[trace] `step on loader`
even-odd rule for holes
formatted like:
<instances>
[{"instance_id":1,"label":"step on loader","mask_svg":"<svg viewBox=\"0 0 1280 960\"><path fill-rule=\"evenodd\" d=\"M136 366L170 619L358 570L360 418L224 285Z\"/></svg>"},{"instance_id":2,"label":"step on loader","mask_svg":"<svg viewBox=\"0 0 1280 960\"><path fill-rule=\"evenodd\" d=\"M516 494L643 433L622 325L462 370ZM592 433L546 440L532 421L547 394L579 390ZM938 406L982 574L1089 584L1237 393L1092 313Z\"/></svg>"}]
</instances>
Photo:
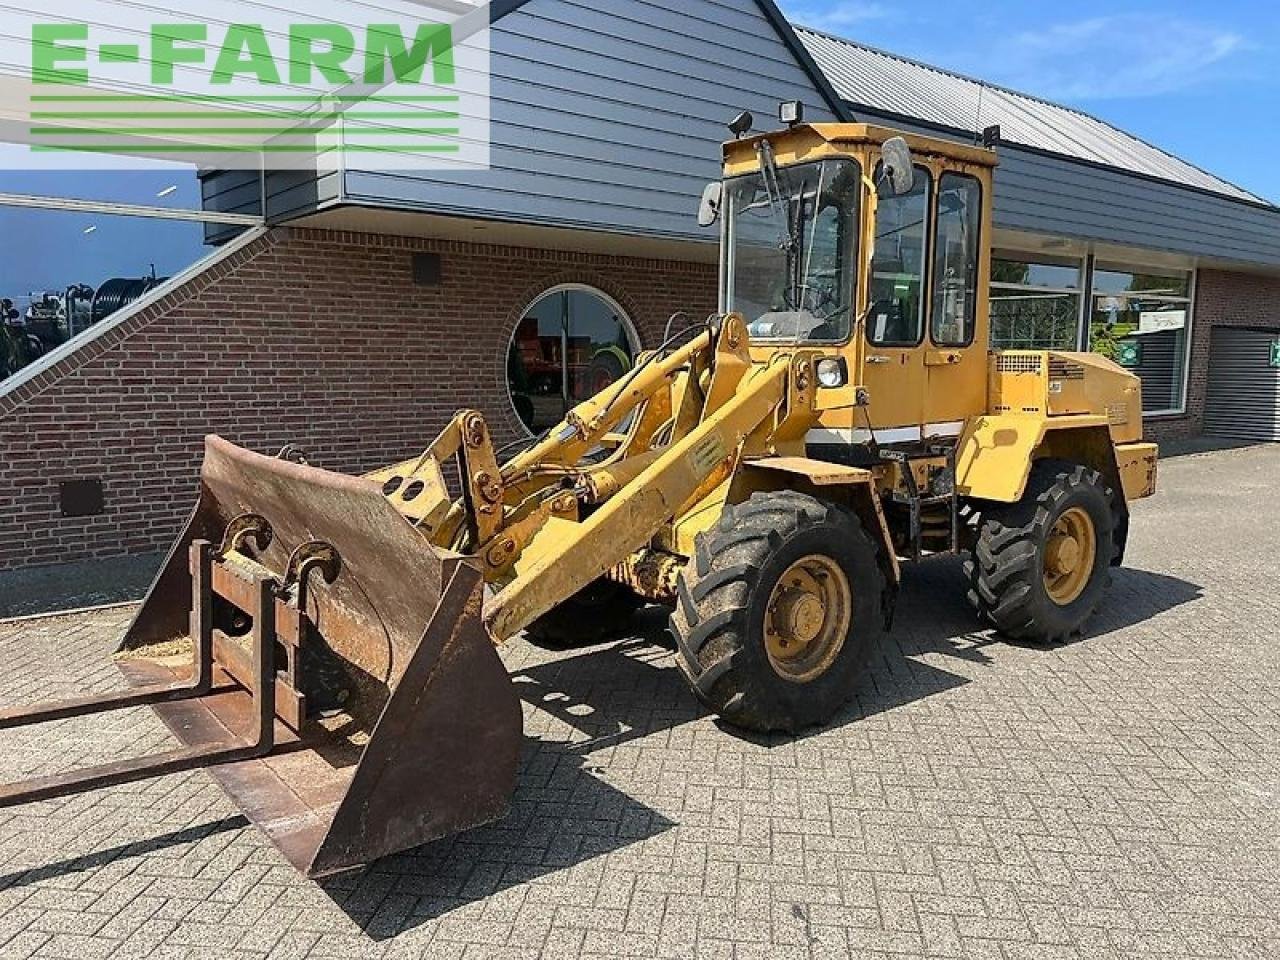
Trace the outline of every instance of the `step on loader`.
<instances>
[{"instance_id":1,"label":"step on loader","mask_svg":"<svg viewBox=\"0 0 1280 960\"><path fill-rule=\"evenodd\" d=\"M669 606L679 666L698 700L730 723L750 730L791 732L829 721L852 695L865 657L891 625L903 564L962 553L970 598L981 620L1006 635L1049 643L1078 634L1102 600L1110 568L1122 561L1131 502L1155 492L1156 447L1142 441L1140 381L1105 356L1055 351L990 351L988 296L994 151L857 124L807 125L787 106L788 129L725 144L725 180L707 188L699 219L722 225L722 311L704 323L676 330L617 379L504 462L481 413L461 410L421 455L357 479L208 438L197 505L116 653L128 691L0 712L0 728L151 705L181 746L167 753L0 787L2 807L204 767L300 871L323 877L501 817L511 799L521 741L521 707L495 647L518 633L563 646L598 639L598 625L648 602Z\"/></svg>"}]
</instances>

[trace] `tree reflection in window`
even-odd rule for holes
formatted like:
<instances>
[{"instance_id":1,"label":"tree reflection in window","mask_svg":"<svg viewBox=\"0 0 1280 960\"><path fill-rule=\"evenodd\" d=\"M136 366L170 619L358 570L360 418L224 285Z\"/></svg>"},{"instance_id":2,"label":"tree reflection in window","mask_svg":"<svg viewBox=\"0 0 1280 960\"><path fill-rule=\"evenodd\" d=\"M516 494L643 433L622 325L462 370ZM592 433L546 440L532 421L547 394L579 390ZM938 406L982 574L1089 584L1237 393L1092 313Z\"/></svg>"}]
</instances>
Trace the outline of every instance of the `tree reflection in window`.
<instances>
[{"instance_id":1,"label":"tree reflection in window","mask_svg":"<svg viewBox=\"0 0 1280 960\"><path fill-rule=\"evenodd\" d=\"M1142 379L1145 413L1181 411L1185 404L1184 390L1192 308L1191 295L1192 274L1178 271L1163 271L1099 264L1094 275L1089 349L1129 369Z\"/></svg>"},{"instance_id":2,"label":"tree reflection in window","mask_svg":"<svg viewBox=\"0 0 1280 960\"><path fill-rule=\"evenodd\" d=\"M993 261L990 290L991 344L994 349L1044 349L1079 350L1082 276L1082 261L1068 258L1057 260L1040 255L1035 259L1024 259L1024 254L997 252Z\"/></svg>"}]
</instances>

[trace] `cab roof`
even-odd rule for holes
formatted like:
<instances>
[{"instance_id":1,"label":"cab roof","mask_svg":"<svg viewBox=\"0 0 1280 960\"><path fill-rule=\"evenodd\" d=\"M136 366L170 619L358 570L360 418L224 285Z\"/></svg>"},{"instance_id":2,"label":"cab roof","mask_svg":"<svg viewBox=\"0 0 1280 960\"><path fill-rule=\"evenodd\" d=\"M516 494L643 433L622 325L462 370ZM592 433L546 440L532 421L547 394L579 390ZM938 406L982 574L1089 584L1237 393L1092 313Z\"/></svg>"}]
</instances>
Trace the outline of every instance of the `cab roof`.
<instances>
[{"instance_id":1,"label":"cab roof","mask_svg":"<svg viewBox=\"0 0 1280 960\"><path fill-rule=\"evenodd\" d=\"M995 150L945 139L909 133L882 126L860 123L820 123L816 124L799 124L793 127L726 142L723 148L726 171L741 172L746 168L757 166L756 145L767 139L772 145L779 163L783 165L834 155L855 144L880 144L894 136L902 136L915 155L942 157L963 163L993 168L999 164Z\"/></svg>"}]
</instances>

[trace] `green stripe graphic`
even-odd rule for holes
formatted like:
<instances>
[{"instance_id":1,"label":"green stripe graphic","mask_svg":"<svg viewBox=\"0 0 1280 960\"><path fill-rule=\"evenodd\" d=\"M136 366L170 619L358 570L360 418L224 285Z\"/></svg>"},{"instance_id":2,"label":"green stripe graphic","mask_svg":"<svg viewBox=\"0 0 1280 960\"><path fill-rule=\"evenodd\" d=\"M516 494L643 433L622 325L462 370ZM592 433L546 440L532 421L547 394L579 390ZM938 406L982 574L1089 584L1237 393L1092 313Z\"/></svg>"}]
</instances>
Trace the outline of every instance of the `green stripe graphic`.
<instances>
[{"instance_id":1,"label":"green stripe graphic","mask_svg":"<svg viewBox=\"0 0 1280 960\"><path fill-rule=\"evenodd\" d=\"M342 135L344 131L308 131L295 127L186 127L182 126L164 127L149 126L145 127L95 128L85 127L34 127L29 130L32 135L51 136L128 136L138 134L215 134L321 136L326 135L334 136ZM378 135L395 135L406 133L414 135L455 136L460 133L460 128L423 128L396 126L388 126L375 129L347 129L344 134L361 136Z\"/></svg>"},{"instance_id":2,"label":"green stripe graphic","mask_svg":"<svg viewBox=\"0 0 1280 960\"><path fill-rule=\"evenodd\" d=\"M316 93L309 95L270 95L248 96L220 95L171 95L149 94L126 95L122 94L65 95L49 95L35 94L30 97L32 102L184 102L188 103L227 102L251 103L256 102L309 102L326 99L349 102L394 103L398 102L455 103L459 101L459 95L368 95L346 95L336 96Z\"/></svg>"},{"instance_id":3,"label":"green stripe graphic","mask_svg":"<svg viewBox=\"0 0 1280 960\"><path fill-rule=\"evenodd\" d=\"M250 143L130 144L130 151L139 155L184 153L243 154L363 153L450 154L461 152L459 143L429 143L423 141L460 136L460 126L372 125L312 129L317 122L409 120L440 123L460 120L459 112L446 108L461 101L458 95L391 95L266 94L255 96L180 94L58 94L32 94L30 121L117 121L105 125L31 126L30 133L47 141L31 145L32 152L100 152L111 149L122 137L192 135L269 137L273 138L308 137L307 143ZM350 104L350 108L310 112L289 106L326 103ZM209 126L172 124L127 126L118 121L202 121ZM343 135L349 138L399 138L402 143L332 142ZM123 49L107 54L123 58L130 52ZM50 142L64 137L72 138L70 142Z\"/></svg>"},{"instance_id":4,"label":"green stripe graphic","mask_svg":"<svg viewBox=\"0 0 1280 960\"><path fill-rule=\"evenodd\" d=\"M459 115L455 112L422 110L402 111L344 111L325 113L305 114L294 111L205 110L204 111L33 111L30 116L32 120L81 119L149 119L202 119L211 121L236 119L248 121L260 118L304 120L334 120L342 118L357 119L458 119Z\"/></svg>"},{"instance_id":5,"label":"green stripe graphic","mask_svg":"<svg viewBox=\"0 0 1280 960\"><path fill-rule=\"evenodd\" d=\"M159 145L140 148L133 152L140 155L169 152L206 153L292 153L315 152L315 147L310 145L263 144L265 145ZM347 144L338 146L326 152L385 153L453 153L461 151L457 144L428 145L420 144ZM31 145L32 152L102 152L104 144L59 144L55 145Z\"/></svg>"}]
</instances>

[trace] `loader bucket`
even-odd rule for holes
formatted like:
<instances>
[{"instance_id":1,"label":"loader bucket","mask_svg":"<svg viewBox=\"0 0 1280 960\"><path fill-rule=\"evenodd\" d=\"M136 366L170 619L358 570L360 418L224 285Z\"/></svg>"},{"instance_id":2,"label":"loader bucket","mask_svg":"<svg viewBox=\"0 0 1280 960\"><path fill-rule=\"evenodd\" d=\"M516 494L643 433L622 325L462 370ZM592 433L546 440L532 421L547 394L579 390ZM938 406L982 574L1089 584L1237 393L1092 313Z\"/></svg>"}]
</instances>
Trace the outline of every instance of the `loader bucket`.
<instances>
[{"instance_id":1,"label":"loader bucket","mask_svg":"<svg viewBox=\"0 0 1280 960\"><path fill-rule=\"evenodd\" d=\"M121 643L117 658L134 691L121 695L0 713L0 727L149 703L183 746L179 751L0 789L0 806L54 796L206 765L212 776L295 867L312 877L336 873L503 816L513 793L521 734L521 711L515 691L481 621L482 575L468 560L431 546L371 482L258 455L213 436L207 440L198 505Z\"/></svg>"}]
</instances>

